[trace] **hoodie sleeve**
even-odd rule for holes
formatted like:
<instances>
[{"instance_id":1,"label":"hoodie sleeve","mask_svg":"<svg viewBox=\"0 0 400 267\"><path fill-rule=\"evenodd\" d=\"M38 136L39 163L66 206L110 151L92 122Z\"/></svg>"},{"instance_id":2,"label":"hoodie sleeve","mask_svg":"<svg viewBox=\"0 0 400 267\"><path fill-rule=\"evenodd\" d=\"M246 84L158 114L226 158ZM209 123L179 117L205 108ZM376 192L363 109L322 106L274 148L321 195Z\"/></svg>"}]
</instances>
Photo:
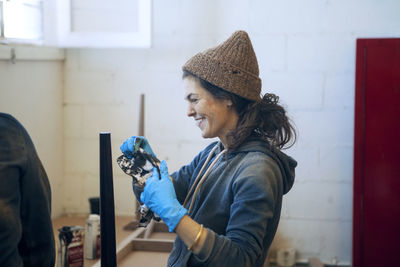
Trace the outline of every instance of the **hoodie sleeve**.
<instances>
[{"instance_id":1,"label":"hoodie sleeve","mask_svg":"<svg viewBox=\"0 0 400 267\"><path fill-rule=\"evenodd\" d=\"M51 220L51 191L48 178L37 154L31 139L22 125L12 117L0 113L0 266L54 266L55 258L54 235Z\"/></svg>"},{"instance_id":2,"label":"hoodie sleeve","mask_svg":"<svg viewBox=\"0 0 400 267\"><path fill-rule=\"evenodd\" d=\"M26 154L22 145L23 141L19 130L14 122L6 118L0 117L0 230L0 266L18 266L22 265L22 258L18 250L18 245L22 237L22 225L20 213L21 208L20 175L24 167L26 160Z\"/></svg>"},{"instance_id":3,"label":"hoodie sleeve","mask_svg":"<svg viewBox=\"0 0 400 267\"><path fill-rule=\"evenodd\" d=\"M272 219L276 213L280 213L282 193L282 177L279 168L274 160L256 153L252 153L244 163L239 166L235 175L236 177L231 188L233 195L233 201L230 207L231 212L225 235L219 235L210 229L207 229L207 234L205 243L200 253L194 256L200 262L208 266L253 266L255 262L265 250L265 240L271 241L275 233L277 222ZM271 236L266 238L266 234Z\"/></svg>"}]
</instances>

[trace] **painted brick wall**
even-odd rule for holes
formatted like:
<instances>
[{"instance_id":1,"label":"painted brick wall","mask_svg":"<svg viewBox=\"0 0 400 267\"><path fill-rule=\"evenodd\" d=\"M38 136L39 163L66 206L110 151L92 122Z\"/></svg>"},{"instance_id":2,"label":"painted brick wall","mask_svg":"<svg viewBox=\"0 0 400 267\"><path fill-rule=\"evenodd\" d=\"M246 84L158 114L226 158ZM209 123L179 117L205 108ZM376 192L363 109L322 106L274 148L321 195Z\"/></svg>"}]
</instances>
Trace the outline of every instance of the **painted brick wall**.
<instances>
[{"instance_id":1,"label":"painted brick wall","mask_svg":"<svg viewBox=\"0 0 400 267\"><path fill-rule=\"evenodd\" d=\"M272 249L291 245L296 248L300 259L316 255L326 262L351 263L352 187L352 165L355 52L356 37L400 37L400 2L396 0L374 0L240 1L212 1L153 0L153 45L151 49L78 49L68 50L65 72L64 111L65 172L64 203L66 212L87 212L89 208L87 198L98 194L98 132L109 130L112 134L114 160L119 154L119 145L127 137L138 134L139 95L146 94L146 135L159 158L167 160L171 172L192 159L210 140L203 140L192 120L186 117L186 105L183 100L180 68L189 57L224 40L235 30L242 29L249 31L258 58L263 86L263 92L273 92L280 96L299 132L298 143L286 152L298 160L297 179L292 191L284 198L281 223ZM116 210L117 214L132 214L135 209L135 201L130 188L130 180L114 163Z\"/></svg>"},{"instance_id":2,"label":"painted brick wall","mask_svg":"<svg viewBox=\"0 0 400 267\"><path fill-rule=\"evenodd\" d=\"M63 113L62 98L64 65L60 55L56 60L48 60L53 56L47 52L33 51L37 55L43 56L47 59L19 60L17 57L26 52L32 53L31 49L25 47L17 49L16 55L17 59L13 65L10 60L0 59L0 112L9 113L19 120L24 126L29 133L48 176L52 192L52 216L57 217L63 213L63 153ZM9 49L6 45L3 50Z\"/></svg>"}]
</instances>

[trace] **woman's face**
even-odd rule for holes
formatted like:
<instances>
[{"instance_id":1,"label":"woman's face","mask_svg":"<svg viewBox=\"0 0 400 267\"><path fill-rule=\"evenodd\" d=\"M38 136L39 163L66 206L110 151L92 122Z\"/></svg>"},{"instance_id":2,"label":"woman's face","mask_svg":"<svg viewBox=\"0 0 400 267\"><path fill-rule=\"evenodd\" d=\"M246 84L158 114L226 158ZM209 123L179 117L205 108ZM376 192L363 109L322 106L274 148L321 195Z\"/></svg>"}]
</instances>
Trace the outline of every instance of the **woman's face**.
<instances>
[{"instance_id":1,"label":"woman's face","mask_svg":"<svg viewBox=\"0 0 400 267\"><path fill-rule=\"evenodd\" d=\"M198 127L201 129L203 138L210 138L219 137L223 144L226 145L226 136L228 132L236 127L238 116L236 112L232 106L232 102L229 100L222 100L216 99L213 95L203 88L198 80L189 76L189 77L184 78L183 82L185 93L185 98L188 102L188 116L193 117Z\"/></svg>"}]
</instances>

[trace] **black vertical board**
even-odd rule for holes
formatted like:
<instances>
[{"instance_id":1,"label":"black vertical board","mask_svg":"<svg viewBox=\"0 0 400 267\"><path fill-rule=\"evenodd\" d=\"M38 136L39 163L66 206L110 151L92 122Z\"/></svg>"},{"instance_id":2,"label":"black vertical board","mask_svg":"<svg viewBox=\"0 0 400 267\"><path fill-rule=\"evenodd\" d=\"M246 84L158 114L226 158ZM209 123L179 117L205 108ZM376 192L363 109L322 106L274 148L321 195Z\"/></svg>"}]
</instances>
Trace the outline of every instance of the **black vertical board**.
<instances>
[{"instance_id":1,"label":"black vertical board","mask_svg":"<svg viewBox=\"0 0 400 267\"><path fill-rule=\"evenodd\" d=\"M100 133L100 213L101 235L101 267L116 267L116 249L115 226L114 198L113 187L112 163L111 152L111 142L110 133Z\"/></svg>"}]
</instances>

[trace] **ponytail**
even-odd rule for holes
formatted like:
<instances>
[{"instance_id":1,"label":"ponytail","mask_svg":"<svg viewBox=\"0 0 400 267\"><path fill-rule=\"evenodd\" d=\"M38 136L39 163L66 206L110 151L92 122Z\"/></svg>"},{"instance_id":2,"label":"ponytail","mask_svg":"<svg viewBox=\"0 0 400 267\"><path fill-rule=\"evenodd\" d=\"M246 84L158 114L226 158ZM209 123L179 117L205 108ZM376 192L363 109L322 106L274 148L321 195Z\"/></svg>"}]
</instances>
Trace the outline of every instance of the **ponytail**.
<instances>
[{"instance_id":1,"label":"ponytail","mask_svg":"<svg viewBox=\"0 0 400 267\"><path fill-rule=\"evenodd\" d=\"M289 119L284 108L279 103L279 97L273 94L265 94L261 100L256 102L252 101L241 110L238 110L239 120L236 128L228 134L228 141L230 145L229 148L236 148L250 136L258 136L271 145L279 149L289 148L293 145L296 139L296 132Z\"/></svg>"}]
</instances>

